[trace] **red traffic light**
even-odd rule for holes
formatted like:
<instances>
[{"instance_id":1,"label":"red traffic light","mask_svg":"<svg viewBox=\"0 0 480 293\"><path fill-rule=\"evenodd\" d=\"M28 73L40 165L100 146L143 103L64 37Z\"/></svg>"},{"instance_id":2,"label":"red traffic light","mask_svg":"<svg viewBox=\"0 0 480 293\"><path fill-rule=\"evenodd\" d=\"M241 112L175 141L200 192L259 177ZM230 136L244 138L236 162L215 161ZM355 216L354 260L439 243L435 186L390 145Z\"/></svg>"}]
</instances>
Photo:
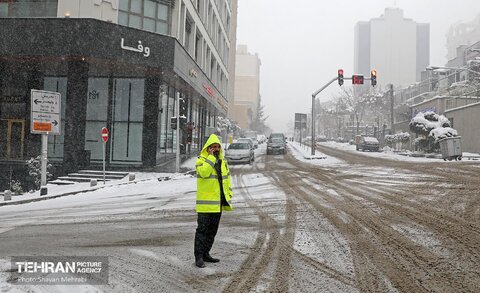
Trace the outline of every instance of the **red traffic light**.
<instances>
[{"instance_id":1,"label":"red traffic light","mask_svg":"<svg viewBox=\"0 0 480 293\"><path fill-rule=\"evenodd\" d=\"M342 86L344 82L343 69L339 69L338 72L338 77L337 79L340 86Z\"/></svg>"}]
</instances>

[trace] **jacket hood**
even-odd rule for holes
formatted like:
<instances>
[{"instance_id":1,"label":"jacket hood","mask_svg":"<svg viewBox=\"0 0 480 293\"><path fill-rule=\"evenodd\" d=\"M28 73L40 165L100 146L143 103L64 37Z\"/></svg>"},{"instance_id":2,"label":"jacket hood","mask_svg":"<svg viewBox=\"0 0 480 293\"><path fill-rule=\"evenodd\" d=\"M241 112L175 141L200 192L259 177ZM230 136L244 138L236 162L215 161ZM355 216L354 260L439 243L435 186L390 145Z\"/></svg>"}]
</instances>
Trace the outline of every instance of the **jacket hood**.
<instances>
[{"instance_id":1,"label":"jacket hood","mask_svg":"<svg viewBox=\"0 0 480 293\"><path fill-rule=\"evenodd\" d=\"M206 157L209 155L207 149L209 146L215 143L218 143L220 146L222 146L221 142L217 136L218 135L212 134L211 134L209 138L208 138L201 151L200 156ZM223 159L224 155L223 154L223 148L221 147L220 149L220 153L219 158L222 159Z\"/></svg>"}]
</instances>

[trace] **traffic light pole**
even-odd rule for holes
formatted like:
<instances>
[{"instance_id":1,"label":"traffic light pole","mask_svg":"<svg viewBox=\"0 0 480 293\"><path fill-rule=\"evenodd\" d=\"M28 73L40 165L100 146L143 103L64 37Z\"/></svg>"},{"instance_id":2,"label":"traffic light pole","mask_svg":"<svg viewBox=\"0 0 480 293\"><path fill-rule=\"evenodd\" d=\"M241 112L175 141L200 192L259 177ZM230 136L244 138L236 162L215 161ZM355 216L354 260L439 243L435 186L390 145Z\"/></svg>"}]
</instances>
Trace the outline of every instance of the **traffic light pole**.
<instances>
[{"instance_id":1,"label":"traffic light pole","mask_svg":"<svg viewBox=\"0 0 480 293\"><path fill-rule=\"evenodd\" d=\"M327 83L321 88L313 93L312 96L312 103L311 132L311 139L312 137L311 145L312 143L311 150L311 156L315 155L315 100L316 96L326 88L332 83L337 80L338 80L338 76L336 77L335 77ZM352 80L352 78L350 77L343 77L343 80ZM365 77L364 80L371 80L371 78Z\"/></svg>"},{"instance_id":2,"label":"traffic light pole","mask_svg":"<svg viewBox=\"0 0 480 293\"><path fill-rule=\"evenodd\" d=\"M318 94L326 88L332 83L338 79L338 77L335 77L331 80L320 89L316 91L312 94L312 108L311 127L311 155L314 156L315 154L315 99ZM345 78L343 79L347 79L349 78Z\"/></svg>"}]
</instances>

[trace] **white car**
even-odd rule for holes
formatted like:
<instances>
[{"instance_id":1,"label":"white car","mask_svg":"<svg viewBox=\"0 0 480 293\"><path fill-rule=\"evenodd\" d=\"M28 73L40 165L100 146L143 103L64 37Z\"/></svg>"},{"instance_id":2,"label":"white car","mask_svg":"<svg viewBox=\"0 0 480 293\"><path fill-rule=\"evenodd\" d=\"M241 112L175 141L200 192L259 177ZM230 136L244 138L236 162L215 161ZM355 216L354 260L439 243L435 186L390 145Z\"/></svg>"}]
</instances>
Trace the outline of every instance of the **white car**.
<instances>
[{"instance_id":1,"label":"white car","mask_svg":"<svg viewBox=\"0 0 480 293\"><path fill-rule=\"evenodd\" d=\"M254 161L254 153L253 148L247 143L249 142L236 142L231 144L230 144L227 150L226 151L225 157L227 160L229 164L236 163L248 163L252 164Z\"/></svg>"},{"instance_id":2,"label":"white car","mask_svg":"<svg viewBox=\"0 0 480 293\"><path fill-rule=\"evenodd\" d=\"M240 138L235 142L245 142L243 143L248 142L251 146L253 148L257 148L258 146L258 141L257 143L255 139L255 141L251 138Z\"/></svg>"}]
</instances>

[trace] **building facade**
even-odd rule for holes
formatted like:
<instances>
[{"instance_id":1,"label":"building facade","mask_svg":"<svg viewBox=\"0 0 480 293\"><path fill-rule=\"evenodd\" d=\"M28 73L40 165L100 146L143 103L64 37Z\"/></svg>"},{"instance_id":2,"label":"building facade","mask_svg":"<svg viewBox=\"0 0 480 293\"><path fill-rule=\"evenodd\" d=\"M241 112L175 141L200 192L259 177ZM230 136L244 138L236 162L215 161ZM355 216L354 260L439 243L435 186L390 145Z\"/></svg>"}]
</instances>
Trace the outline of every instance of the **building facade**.
<instances>
[{"instance_id":1,"label":"building facade","mask_svg":"<svg viewBox=\"0 0 480 293\"><path fill-rule=\"evenodd\" d=\"M446 37L447 39L446 43L447 51L447 60L451 60L457 57L458 55L457 49L462 46L470 46L479 41L480 39L480 14L478 14L476 18L469 22L460 22L455 24L451 26L448 32Z\"/></svg>"},{"instance_id":2,"label":"building facade","mask_svg":"<svg viewBox=\"0 0 480 293\"><path fill-rule=\"evenodd\" d=\"M31 89L59 92L61 96L61 135L48 135L48 160L57 166L59 174L101 164L103 148L100 133L103 126L110 130L110 138L106 146L106 161L109 168L153 167L170 160L175 153L175 141L180 140L182 153L194 152L202 146L213 127L217 116L225 116L228 111L228 92L232 50L230 40L236 27L232 26L232 2L236 4L236 0L161 0L157 1L145 0L44 0L0 3L0 37L4 40L0 46L0 163L12 173L22 169L25 160L40 155L40 135L30 133L32 107L30 95ZM170 122L174 112L177 94L185 102L180 114L187 118L180 126L182 134L177 138Z\"/></svg>"},{"instance_id":3,"label":"building facade","mask_svg":"<svg viewBox=\"0 0 480 293\"><path fill-rule=\"evenodd\" d=\"M248 47L245 45L238 45L236 53L235 79L234 96L234 100L232 117L242 129L249 129L256 113L260 102L260 70L261 62L257 54L252 54L248 52Z\"/></svg>"},{"instance_id":4,"label":"building facade","mask_svg":"<svg viewBox=\"0 0 480 293\"><path fill-rule=\"evenodd\" d=\"M354 38L354 73L369 76L372 69L376 69L378 73L378 84L381 88L388 84L393 84L396 86L406 86L416 81L420 80L421 73L429 64L429 45L430 41L429 36L429 24L416 23L416 22L403 16L403 11L398 8L387 8L384 15L378 18L374 18L367 22L358 22L355 27Z\"/></svg>"},{"instance_id":5,"label":"building facade","mask_svg":"<svg viewBox=\"0 0 480 293\"><path fill-rule=\"evenodd\" d=\"M431 111L445 116L452 122L452 126L462 138L462 147L464 152L480 153L480 144L478 140L480 133L477 126L480 122L480 105L479 101L480 91L478 87L478 79L480 75L480 40L470 45L464 45L457 47L456 56L447 62L447 67L422 72L422 80L407 87L397 89L395 93L395 128L398 132L409 131L408 125L412 117L421 112Z\"/></svg>"}]
</instances>

